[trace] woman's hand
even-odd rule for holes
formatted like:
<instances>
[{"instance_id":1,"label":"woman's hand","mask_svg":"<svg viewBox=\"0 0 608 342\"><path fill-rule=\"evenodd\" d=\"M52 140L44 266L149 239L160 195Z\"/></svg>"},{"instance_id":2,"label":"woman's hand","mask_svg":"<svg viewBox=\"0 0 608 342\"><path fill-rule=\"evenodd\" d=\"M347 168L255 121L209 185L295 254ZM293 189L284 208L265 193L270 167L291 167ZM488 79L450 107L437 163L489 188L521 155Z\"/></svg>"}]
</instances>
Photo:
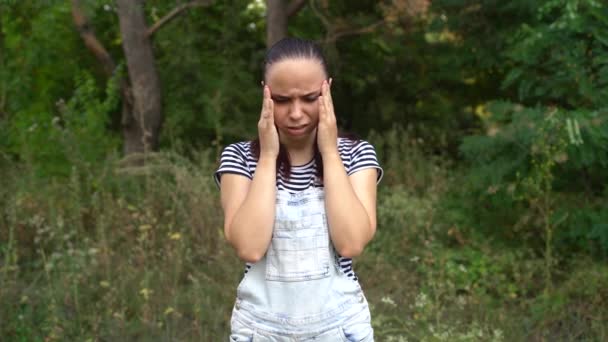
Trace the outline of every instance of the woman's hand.
<instances>
[{"instance_id":1,"label":"woman's hand","mask_svg":"<svg viewBox=\"0 0 608 342\"><path fill-rule=\"evenodd\" d=\"M263 91L263 104L260 119L258 123L258 133L260 144L260 157L265 156L275 159L279 153L279 138L277 130L274 123L274 104L271 96L269 87L266 84Z\"/></svg>"},{"instance_id":2,"label":"woman's hand","mask_svg":"<svg viewBox=\"0 0 608 342\"><path fill-rule=\"evenodd\" d=\"M319 121L317 133L317 144L322 157L332 154L338 155L337 140L337 124L330 90L331 78L329 82L323 81L321 92L321 96L319 98Z\"/></svg>"}]
</instances>

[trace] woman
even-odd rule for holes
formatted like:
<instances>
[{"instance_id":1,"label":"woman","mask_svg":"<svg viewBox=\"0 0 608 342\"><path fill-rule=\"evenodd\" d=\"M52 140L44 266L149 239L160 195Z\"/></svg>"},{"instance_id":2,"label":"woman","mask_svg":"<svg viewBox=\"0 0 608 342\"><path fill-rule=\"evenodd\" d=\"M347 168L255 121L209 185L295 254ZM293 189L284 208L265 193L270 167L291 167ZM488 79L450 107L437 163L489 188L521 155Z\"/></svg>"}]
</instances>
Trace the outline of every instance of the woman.
<instances>
[{"instance_id":1,"label":"woman","mask_svg":"<svg viewBox=\"0 0 608 342\"><path fill-rule=\"evenodd\" d=\"M247 262L246 273L237 290L237 297L231 320L231 341L374 341L368 305L352 267L352 257L359 255L376 231L376 185L382 175L373 147L365 141L338 137L326 62L319 48L313 42L286 37L268 50L264 66L263 102L258 128L259 137L256 141L231 144L224 149L215 177L221 188L225 237L243 261Z\"/></svg>"}]
</instances>

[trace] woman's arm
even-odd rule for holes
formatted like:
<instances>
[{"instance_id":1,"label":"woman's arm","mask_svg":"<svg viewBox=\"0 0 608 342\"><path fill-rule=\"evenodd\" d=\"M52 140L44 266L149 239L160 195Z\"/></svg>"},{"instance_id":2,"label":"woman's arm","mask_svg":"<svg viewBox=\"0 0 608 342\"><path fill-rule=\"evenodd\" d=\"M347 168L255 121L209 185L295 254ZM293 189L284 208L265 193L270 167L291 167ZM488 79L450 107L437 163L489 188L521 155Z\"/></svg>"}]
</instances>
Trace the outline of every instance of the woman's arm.
<instances>
[{"instance_id":1,"label":"woman's arm","mask_svg":"<svg viewBox=\"0 0 608 342\"><path fill-rule=\"evenodd\" d=\"M266 252L272 236L275 214L276 188L276 159L260 157L252 180L240 175L230 174L223 175L221 181L221 201L224 212L224 231L226 239L235 249L240 259L249 262L256 262L262 258Z\"/></svg>"},{"instance_id":2,"label":"woman's arm","mask_svg":"<svg viewBox=\"0 0 608 342\"><path fill-rule=\"evenodd\" d=\"M276 160L279 150L279 136L274 124L274 106L268 86L265 86L263 92L263 104L258 125L258 133L260 144L260 151L255 173L251 181L246 177L229 174L223 175L221 183L221 200L224 211L224 230L226 238L233 246L242 260L249 262L257 262L264 256L268 248L272 235L275 217L276 185Z\"/></svg>"},{"instance_id":3,"label":"woman's arm","mask_svg":"<svg viewBox=\"0 0 608 342\"><path fill-rule=\"evenodd\" d=\"M351 258L360 255L364 248L374 235L376 228L376 192L377 170L373 168L362 170L348 176L339 155L323 157L325 198L327 217L332 241L337 251L341 256Z\"/></svg>"},{"instance_id":4,"label":"woman's arm","mask_svg":"<svg viewBox=\"0 0 608 342\"><path fill-rule=\"evenodd\" d=\"M338 253L342 256L350 258L359 255L363 250L365 246L372 238L376 229L376 188L377 172L375 168L360 170L348 177L341 159L337 145L337 126L330 89L331 79L322 83L322 94L319 98L319 121L317 137L317 141L323 162L326 213L332 241Z\"/></svg>"}]
</instances>

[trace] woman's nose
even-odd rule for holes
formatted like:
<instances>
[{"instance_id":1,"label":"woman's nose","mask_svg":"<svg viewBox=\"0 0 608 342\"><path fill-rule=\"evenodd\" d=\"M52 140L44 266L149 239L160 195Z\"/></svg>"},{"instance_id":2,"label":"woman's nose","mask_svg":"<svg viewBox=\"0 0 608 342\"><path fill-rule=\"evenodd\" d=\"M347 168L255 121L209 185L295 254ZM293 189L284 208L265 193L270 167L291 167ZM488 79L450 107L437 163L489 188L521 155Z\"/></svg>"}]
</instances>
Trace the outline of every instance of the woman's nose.
<instances>
[{"instance_id":1,"label":"woman's nose","mask_svg":"<svg viewBox=\"0 0 608 342\"><path fill-rule=\"evenodd\" d=\"M289 114L290 118L296 120L302 117L303 113L302 111L302 107L299 101L294 101L290 109L290 113Z\"/></svg>"}]
</instances>

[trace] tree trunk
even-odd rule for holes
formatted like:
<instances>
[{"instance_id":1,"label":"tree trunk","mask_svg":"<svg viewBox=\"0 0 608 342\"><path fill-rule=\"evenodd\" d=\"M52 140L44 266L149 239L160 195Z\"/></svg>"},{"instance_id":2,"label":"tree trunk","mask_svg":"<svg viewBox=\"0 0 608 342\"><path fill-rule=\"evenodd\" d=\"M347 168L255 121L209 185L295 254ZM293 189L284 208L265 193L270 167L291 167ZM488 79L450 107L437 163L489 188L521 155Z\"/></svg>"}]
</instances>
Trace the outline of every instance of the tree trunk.
<instances>
[{"instance_id":1,"label":"tree trunk","mask_svg":"<svg viewBox=\"0 0 608 342\"><path fill-rule=\"evenodd\" d=\"M266 0L266 34L267 32L266 41L267 47L271 47L276 42L286 37L287 33L288 21L287 8L285 0Z\"/></svg>"},{"instance_id":2,"label":"tree trunk","mask_svg":"<svg viewBox=\"0 0 608 342\"><path fill-rule=\"evenodd\" d=\"M162 115L160 82L154 59L151 41L147 34L148 29L146 25L143 0L117 0L119 21L123 48L125 55L131 88L132 102L131 111L123 107L123 122L124 154L143 153L156 150L158 146L158 139L163 119Z\"/></svg>"}]
</instances>

